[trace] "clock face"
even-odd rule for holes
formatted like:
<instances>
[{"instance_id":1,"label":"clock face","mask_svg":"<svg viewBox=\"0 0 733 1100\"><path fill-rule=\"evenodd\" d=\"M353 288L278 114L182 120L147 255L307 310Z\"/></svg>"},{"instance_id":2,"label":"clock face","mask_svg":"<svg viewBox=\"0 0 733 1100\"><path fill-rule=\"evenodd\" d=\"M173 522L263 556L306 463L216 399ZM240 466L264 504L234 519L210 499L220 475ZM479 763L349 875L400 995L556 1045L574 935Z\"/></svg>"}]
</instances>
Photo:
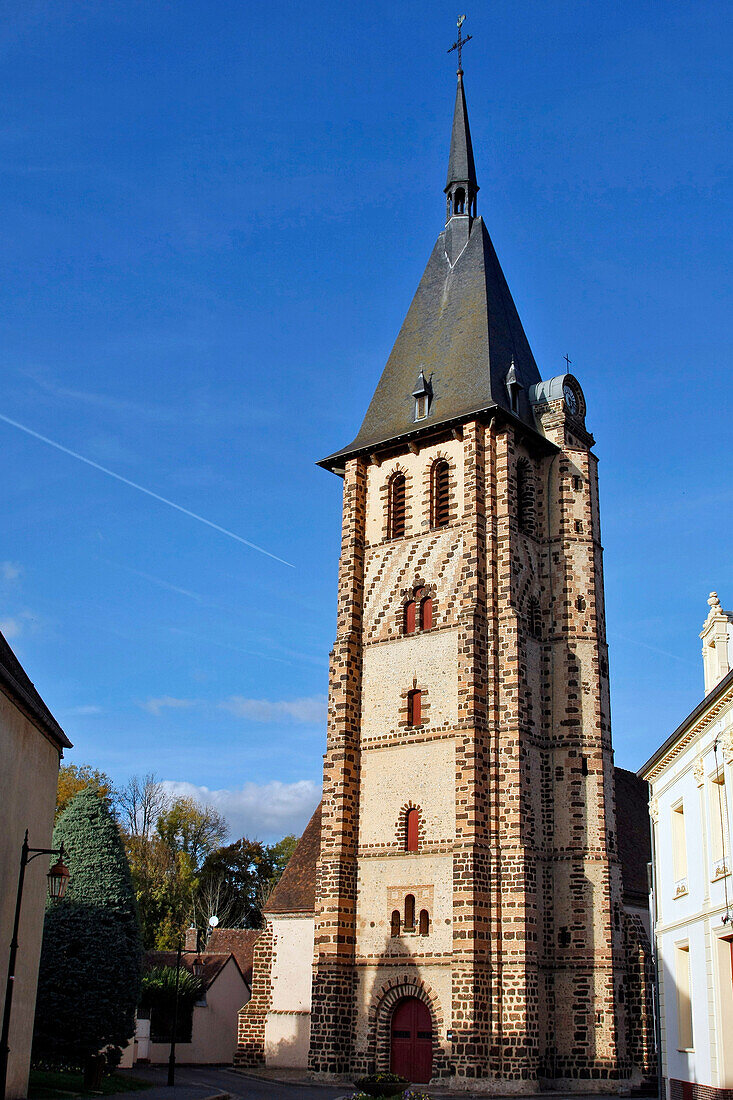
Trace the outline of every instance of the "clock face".
<instances>
[{"instance_id":1,"label":"clock face","mask_svg":"<svg viewBox=\"0 0 733 1100\"><path fill-rule=\"evenodd\" d=\"M571 415L576 415L578 411L579 405L578 398L574 388L570 384L565 384L563 388L563 394L566 407L568 411Z\"/></svg>"}]
</instances>

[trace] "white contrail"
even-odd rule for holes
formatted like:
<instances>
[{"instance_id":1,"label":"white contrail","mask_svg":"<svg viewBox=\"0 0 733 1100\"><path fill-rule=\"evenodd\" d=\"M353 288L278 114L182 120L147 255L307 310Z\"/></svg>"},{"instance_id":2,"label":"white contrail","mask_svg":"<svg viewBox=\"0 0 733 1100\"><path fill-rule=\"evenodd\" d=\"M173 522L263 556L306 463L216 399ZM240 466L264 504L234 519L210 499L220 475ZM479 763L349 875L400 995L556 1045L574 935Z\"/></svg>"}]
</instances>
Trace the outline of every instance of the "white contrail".
<instances>
[{"instance_id":1,"label":"white contrail","mask_svg":"<svg viewBox=\"0 0 733 1100\"><path fill-rule=\"evenodd\" d=\"M213 522L140 485L80 454L56 442L28 427L0 413L0 420L18 429L36 439L138 491L190 517L256 551L278 562L291 568L295 566L248 540Z\"/></svg>"}]
</instances>

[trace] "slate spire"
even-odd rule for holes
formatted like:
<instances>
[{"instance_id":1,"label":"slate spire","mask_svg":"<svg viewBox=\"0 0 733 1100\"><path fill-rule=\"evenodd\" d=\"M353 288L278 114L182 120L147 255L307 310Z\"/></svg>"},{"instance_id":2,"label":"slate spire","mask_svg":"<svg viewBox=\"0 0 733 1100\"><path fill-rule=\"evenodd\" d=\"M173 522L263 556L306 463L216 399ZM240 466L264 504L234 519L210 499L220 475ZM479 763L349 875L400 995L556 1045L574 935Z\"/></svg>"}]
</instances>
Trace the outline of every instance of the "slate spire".
<instances>
[{"instance_id":1,"label":"slate spire","mask_svg":"<svg viewBox=\"0 0 733 1100\"><path fill-rule=\"evenodd\" d=\"M463 82L463 71L459 69L451 137L447 182L444 190L447 196L447 221L454 215L469 215L475 218L476 210L476 194L479 189L477 181Z\"/></svg>"}]
</instances>

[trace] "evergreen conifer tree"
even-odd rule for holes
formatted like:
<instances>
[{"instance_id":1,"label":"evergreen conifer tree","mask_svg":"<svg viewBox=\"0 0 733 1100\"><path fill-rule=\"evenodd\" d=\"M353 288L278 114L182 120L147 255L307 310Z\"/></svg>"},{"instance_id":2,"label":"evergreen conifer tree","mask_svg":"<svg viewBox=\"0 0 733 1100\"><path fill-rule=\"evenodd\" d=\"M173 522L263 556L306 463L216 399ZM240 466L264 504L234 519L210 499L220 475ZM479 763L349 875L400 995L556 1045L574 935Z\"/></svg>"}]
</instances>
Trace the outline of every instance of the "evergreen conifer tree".
<instances>
[{"instance_id":1,"label":"evergreen conifer tree","mask_svg":"<svg viewBox=\"0 0 733 1100\"><path fill-rule=\"evenodd\" d=\"M55 824L53 846L57 848L63 842L71 875L64 900L47 904L39 977L34 1042L34 1057L57 1063L83 1065L106 1046L118 1052L134 1034L136 1009L140 993L141 947L137 909L127 859L116 821L106 799L90 786L75 795Z\"/></svg>"}]
</instances>

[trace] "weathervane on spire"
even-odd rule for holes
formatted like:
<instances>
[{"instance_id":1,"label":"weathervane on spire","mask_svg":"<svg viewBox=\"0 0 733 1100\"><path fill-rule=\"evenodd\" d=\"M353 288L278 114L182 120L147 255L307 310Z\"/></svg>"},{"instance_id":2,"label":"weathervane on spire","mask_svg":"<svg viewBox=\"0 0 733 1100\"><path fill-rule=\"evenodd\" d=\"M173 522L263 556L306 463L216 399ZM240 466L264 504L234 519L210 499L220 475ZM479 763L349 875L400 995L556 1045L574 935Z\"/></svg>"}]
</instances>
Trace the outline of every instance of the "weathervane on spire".
<instances>
[{"instance_id":1,"label":"weathervane on spire","mask_svg":"<svg viewBox=\"0 0 733 1100\"><path fill-rule=\"evenodd\" d=\"M457 21L458 33L457 41L449 48L448 53L454 50L458 50L458 73L462 75L462 48L472 37L470 34L464 38L462 36L462 26L466 18L465 14L459 16Z\"/></svg>"}]
</instances>

